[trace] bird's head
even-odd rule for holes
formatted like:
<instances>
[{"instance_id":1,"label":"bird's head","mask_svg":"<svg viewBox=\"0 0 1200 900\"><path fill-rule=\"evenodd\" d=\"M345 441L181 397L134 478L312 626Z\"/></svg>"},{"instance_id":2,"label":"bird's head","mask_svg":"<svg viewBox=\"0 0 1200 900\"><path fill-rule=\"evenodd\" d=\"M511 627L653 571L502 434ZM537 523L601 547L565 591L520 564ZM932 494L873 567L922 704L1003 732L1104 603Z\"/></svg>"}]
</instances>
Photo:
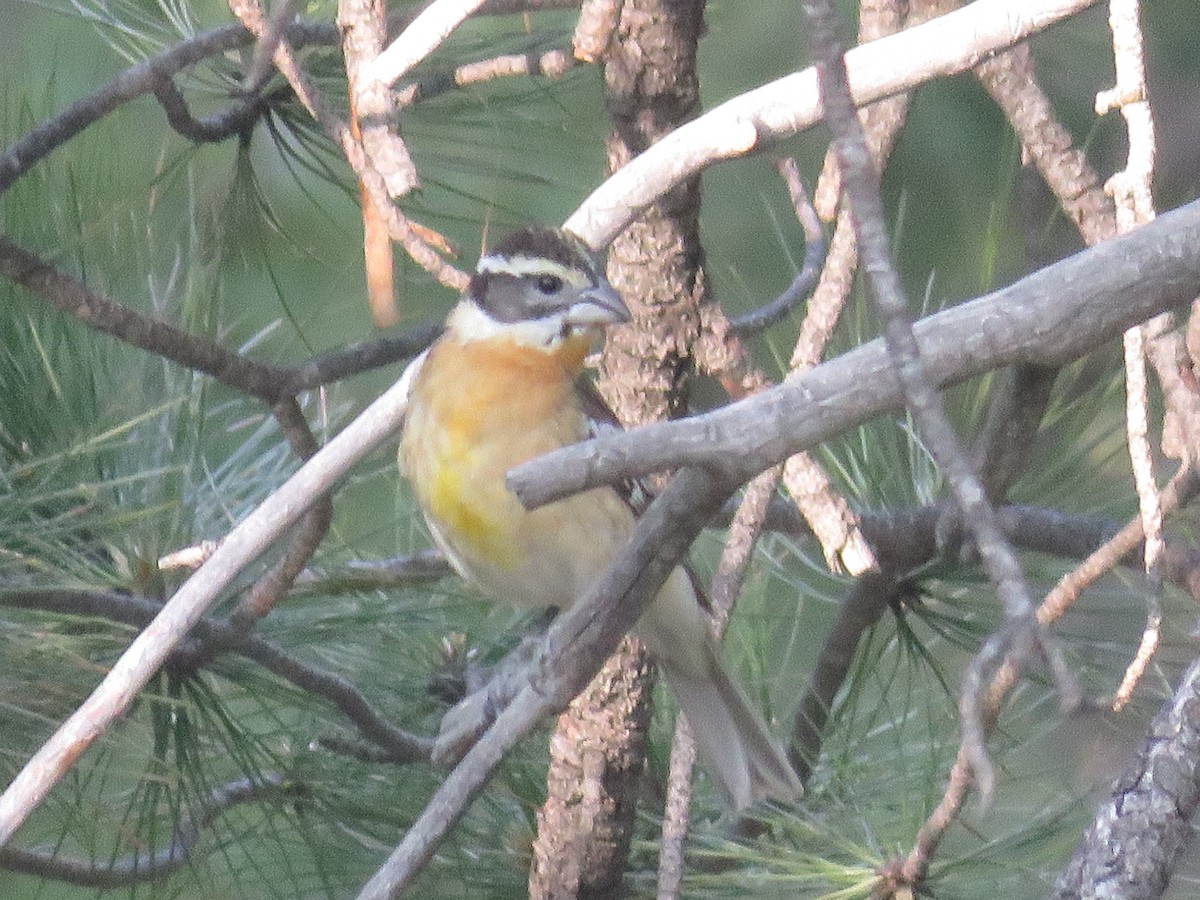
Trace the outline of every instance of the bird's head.
<instances>
[{"instance_id":1,"label":"bird's head","mask_svg":"<svg viewBox=\"0 0 1200 900\"><path fill-rule=\"evenodd\" d=\"M629 321L630 311L605 277L602 264L578 238L560 230L532 226L508 234L480 259L467 291L447 322L448 332L460 341L502 338L552 351L566 342L592 341L606 325Z\"/></svg>"}]
</instances>

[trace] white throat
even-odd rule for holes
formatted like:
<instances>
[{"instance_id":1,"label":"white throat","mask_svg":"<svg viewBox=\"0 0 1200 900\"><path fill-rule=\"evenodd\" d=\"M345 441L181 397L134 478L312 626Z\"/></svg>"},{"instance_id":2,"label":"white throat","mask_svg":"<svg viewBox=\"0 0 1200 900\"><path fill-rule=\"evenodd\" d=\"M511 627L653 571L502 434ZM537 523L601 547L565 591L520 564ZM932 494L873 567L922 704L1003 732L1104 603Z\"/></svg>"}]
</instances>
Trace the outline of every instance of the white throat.
<instances>
[{"instance_id":1,"label":"white throat","mask_svg":"<svg viewBox=\"0 0 1200 900\"><path fill-rule=\"evenodd\" d=\"M564 336L563 318L560 314L537 319L514 322L500 322L481 309L472 298L463 298L452 310L446 320L446 332L462 343L500 338L510 340L518 344L550 352L557 348Z\"/></svg>"}]
</instances>

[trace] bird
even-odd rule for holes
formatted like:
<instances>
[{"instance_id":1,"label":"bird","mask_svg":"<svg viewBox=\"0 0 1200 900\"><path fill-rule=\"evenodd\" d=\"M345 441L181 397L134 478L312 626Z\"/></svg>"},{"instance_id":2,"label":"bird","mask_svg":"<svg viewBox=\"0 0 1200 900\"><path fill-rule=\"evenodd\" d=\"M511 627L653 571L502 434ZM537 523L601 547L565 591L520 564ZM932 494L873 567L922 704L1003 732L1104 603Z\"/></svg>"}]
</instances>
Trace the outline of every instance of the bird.
<instances>
[{"instance_id":1,"label":"bird","mask_svg":"<svg viewBox=\"0 0 1200 900\"><path fill-rule=\"evenodd\" d=\"M628 493L605 485L527 511L506 483L506 473L515 466L614 426L616 419L584 374L585 360L608 326L631 320L629 309L605 276L602 262L580 239L563 230L534 226L511 231L480 258L467 288L447 317L443 334L405 370L409 393L398 459L434 541L461 577L492 599L521 607L566 609L600 579L634 527L636 511ZM701 764L728 805L738 811L764 799L792 802L803 793L798 777L763 720L724 668L710 633L704 595L689 568L676 567L632 630L655 659L691 728Z\"/></svg>"}]
</instances>

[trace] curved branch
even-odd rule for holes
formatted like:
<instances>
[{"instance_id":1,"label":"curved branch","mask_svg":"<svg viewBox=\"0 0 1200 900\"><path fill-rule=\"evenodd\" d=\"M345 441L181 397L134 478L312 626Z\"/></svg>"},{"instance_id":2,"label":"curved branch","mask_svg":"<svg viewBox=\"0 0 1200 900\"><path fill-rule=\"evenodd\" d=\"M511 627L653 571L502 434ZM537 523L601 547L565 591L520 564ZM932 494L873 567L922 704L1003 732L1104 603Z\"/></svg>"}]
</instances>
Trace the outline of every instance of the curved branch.
<instances>
[{"instance_id":1,"label":"curved branch","mask_svg":"<svg viewBox=\"0 0 1200 900\"><path fill-rule=\"evenodd\" d=\"M789 158L780 162L778 167L787 183L796 216L802 227L805 237L805 252L801 268L787 289L773 300L745 314L729 320L729 330L740 337L752 335L777 323L809 296L818 283L827 257L828 245L819 218L808 197L800 178L795 159Z\"/></svg>"},{"instance_id":2,"label":"curved branch","mask_svg":"<svg viewBox=\"0 0 1200 900\"><path fill-rule=\"evenodd\" d=\"M5 191L36 163L94 123L130 100L150 92L177 73L205 59L253 43L254 36L239 24L231 24L202 33L179 43L149 59L122 72L102 87L36 127L13 143L0 157L0 194ZM337 43L337 29L323 23L295 22L287 31L288 42L296 46Z\"/></svg>"}]
</instances>

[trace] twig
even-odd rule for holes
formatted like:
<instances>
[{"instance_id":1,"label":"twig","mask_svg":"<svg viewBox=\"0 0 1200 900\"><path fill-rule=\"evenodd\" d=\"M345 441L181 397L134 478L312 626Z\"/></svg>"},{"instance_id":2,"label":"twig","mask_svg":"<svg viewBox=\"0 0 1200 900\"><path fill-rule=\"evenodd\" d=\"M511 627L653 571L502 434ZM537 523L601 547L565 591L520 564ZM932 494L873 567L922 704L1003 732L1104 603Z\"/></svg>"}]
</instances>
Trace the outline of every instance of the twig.
<instances>
[{"instance_id":1,"label":"twig","mask_svg":"<svg viewBox=\"0 0 1200 900\"><path fill-rule=\"evenodd\" d=\"M298 0L276 0L272 7L270 15L257 39L254 54L243 77L242 88L246 93L257 93L270 75L271 63L297 14Z\"/></svg>"},{"instance_id":2,"label":"twig","mask_svg":"<svg viewBox=\"0 0 1200 900\"><path fill-rule=\"evenodd\" d=\"M995 504L1003 503L1010 488L1024 472L1033 450L1033 441L1050 401L1058 370L1054 368L1029 365L1019 365L998 373L994 377L985 420L972 450L973 464L989 501Z\"/></svg>"},{"instance_id":3,"label":"twig","mask_svg":"<svg viewBox=\"0 0 1200 900\"><path fill-rule=\"evenodd\" d=\"M49 304L81 320L91 328L195 370L208 374L229 385L271 403L280 399L280 390L286 383L288 373L280 367L250 360L206 338L191 334L176 326L149 318L91 290L79 280L57 269L39 257L0 235L0 276L24 287Z\"/></svg>"},{"instance_id":4,"label":"twig","mask_svg":"<svg viewBox=\"0 0 1200 900\"><path fill-rule=\"evenodd\" d=\"M285 395L292 395L382 367L411 359L428 347L442 331L441 323L414 326L404 333L360 342L317 356L295 366L286 380Z\"/></svg>"},{"instance_id":5,"label":"twig","mask_svg":"<svg viewBox=\"0 0 1200 900\"><path fill-rule=\"evenodd\" d=\"M914 888L924 879L933 855L965 803L971 782L971 762L961 748L951 772L946 790L938 805L919 831L913 849L901 865L889 867L888 875ZM1142 521L1138 516L1102 546L1089 555L1082 563L1062 578L1043 600L1036 612L1039 620L1044 626L1058 620L1080 595L1085 588L1129 556L1144 540ZM1190 467L1183 467L1160 493L1163 509L1169 511L1200 489L1200 480ZM1006 661L993 676L986 692L984 713L992 717L1017 679L1017 669Z\"/></svg>"},{"instance_id":6,"label":"twig","mask_svg":"<svg viewBox=\"0 0 1200 900\"><path fill-rule=\"evenodd\" d=\"M90 888L107 889L126 887L160 879L196 861L193 854L205 830L222 814L237 805L261 800L301 796L302 787L275 773L268 773L256 779L242 778L214 788L199 809L175 826L170 843L166 848L155 852L138 851L112 860L103 866L93 861L62 856L56 852L0 846L0 869L16 872Z\"/></svg>"},{"instance_id":7,"label":"twig","mask_svg":"<svg viewBox=\"0 0 1200 900\"><path fill-rule=\"evenodd\" d=\"M328 701L347 717L365 739L379 746L395 761L429 761L433 745L432 739L407 732L391 724L352 683L343 677L305 664L275 645L224 622L204 618L197 623L188 641L169 657L170 664L194 672L199 658L213 659L226 652L236 653L301 689ZM0 589L0 606L42 610L71 615L102 618L144 629L162 609L162 605L147 599L113 592L53 589Z\"/></svg>"},{"instance_id":8,"label":"twig","mask_svg":"<svg viewBox=\"0 0 1200 900\"><path fill-rule=\"evenodd\" d=\"M804 189L796 162L792 157L778 161L777 168L787 184L794 210L805 234L805 253L800 270L786 290L773 300L743 315L731 319L729 325L731 332L741 337L746 337L764 330L780 321L808 297L819 279L826 257L827 245L820 221Z\"/></svg>"},{"instance_id":9,"label":"twig","mask_svg":"<svg viewBox=\"0 0 1200 900\"><path fill-rule=\"evenodd\" d=\"M296 579L311 559L332 523L333 507L331 496L327 492L314 499L282 558L270 571L260 577L231 614L230 622L234 627L249 631L261 619L266 616L291 588ZM294 453L302 461L310 459L319 449L295 398L288 398L275 406L274 415L288 439Z\"/></svg>"},{"instance_id":10,"label":"twig","mask_svg":"<svg viewBox=\"0 0 1200 900\"><path fill-rule=\"evenodd\" d=\"M789 758L803 782L807 782L819 758L825 725L836 697L850 671L862 635L877 623L885 610L907 590L894 575L869 570L858 577L840 606L838 616L824 642L810 677L809 684L795 716L789 750Z\"/></svg>"},{"instance_id":11,"label":"twig","mask_svg":"<svg viewBox=\"0 0 1200 900\"><path fill-rule=\"evenodd\" d=\"M39 125L13 143L0 157L0 193L4 192L34 164L106 115L130 100L149 92L178 72L212 56L247 45L253 41L253 35L240 25L230 25L205 32L184 41L121 73L100 88ZM307 43L334 43L337 39L336 31L313 23L296 23L289 30L289 40L297 46Z\"/></svg>"},{"instance_id":12,"label":"twig","mask_svg":"<svg viewBox=\"0 0 1200 900\"><path fill-rule=\"evenodd\" d=\"M1077 702L1080 688L1045 630L1038 631L1033 606L1019 561L1004 537L1000 526L927 374L911 324L905 292L892 263L886 220L873 161L856 113L843 54L836 35L837 14L829 0L809 0L805 3L814 54L821 62L819 73L821 95L829 126L833 131L843 172L844 190L873 296L884 321L885 342L909 410L924 441L948 482L1002 603L1007 624L999 639L986 642L966 672L960 704L963 739L982 798L989 800L995 779L985 744L985 732L976 685L1003 656L1021 665L1037 644L1049 661L1065 707Z\"/></svg>"},{"instance_id":13,"label":"twig","mask_svg":"<svg viewBox=\"0 0 1200 900\"><path fill-rule=\"evenodd\" d=\"M154 319L89 289L85 284L0 235L0 276L22 285L40 299L86 323L89 327L181 365L209 375L221 382L273 405L298 393L412 357L428 346L441 330L440 326L417 326L403 335L366 341L324 354L293 367L254 361L203 336L192 334L177 326Z\"/></svg>"},{"instance_id":14,"label":"twig","mask_svg":"<svg viewBox=\"0 0 1200 900\"><path fill-rule=\"evenodd\" d=\"M1002 110L1021 143L1022 148L1079 232L1088 246L1093 246L1117 234L1115 208L1111 198L1104 193L1099 177L1083 152L1074 147L1071 134L1058 120L1050 101L1036 80L1032 49L1027 45L1020 45L980 64L975 73L984 87Z\"/></svg>"},{"instance_id":15,"label":"twig","mask_svg":"<svg viewBox=\"0 0 1200 900\"><path fill-rule=\"evenodd\" d=\"M1123 337L1126 378L1126 409L1128 444L1145 536L1145 557L1147 618L1144 632L1136 656L1127 669L1114 698L1114 710L1126 705L1158 644L1161 615L1159 563L1163 548L1161 503L1154 477L1152 453L1149 441L1148 385L1146 369L1146 344L1173 326L1173 316L1164 312L1151 321L1128 330ZM1119 107L1126 122L1129 138L1129 152L1125 170L1114 175L1105 186L1116 202L1118 232L1127 232L1154 219L1155 215L1151 190L1156 148L1152 113L1147 93L1138 0L1111 0L1109 21L1112 32L1116 74L1116 87L1097 96L1096 107L1098 115Z\"/></svg>"},{"instance_id":16,"label":"twig","mask_svg":"<svg viewBox=\"0 0 1200 900\"><path fill-rule=\"evenodd\" d=\"M183 137L196 143L212 143L227 140L231 135L247 134L254 124L270 107L274 97L255 94L239 100L220 112L199 118L193 116L182 93L172 78L166 77L154 85L153 91L167 116L168 124Z\"/></svg>"},{"instance_id":17,"label":"twig","mask_svg":"<svg viewBox=\"0 0 1200 900\"><path fill-rule=\"evenodd\" d=\"M436 97L456 88L479 84L498 78L518 75L541 76L558 79L575 65L575 61L565 49L559 48L539 53L533 51L523 54L512 54L497 56L457 66L453 71L425 76L416 81L402 85L396 91L396 103L403 108Z\"/></svg>"},{"instance_id":18,"label":"twig","mask_svg":"<svg viewBox=\"0 0 1200 900\"><path fill-rule=\"evenodd\" d=\"M338 23L343 35L343 54L348 82L352 136L362 144L365 161L382 179L389 199L395 200L406 195L419 185L416 167L400 134L395 115L398 108L393 94L378 81L363 77L363 69L382 52L386 38L386 4L377 0L338 0ZM364 255L368 296L373 322L377 328L390 327L400 319L395 300L393 256L382 198L377 197L360 181L364 235Z\"/></svg>"}]
</instances>

